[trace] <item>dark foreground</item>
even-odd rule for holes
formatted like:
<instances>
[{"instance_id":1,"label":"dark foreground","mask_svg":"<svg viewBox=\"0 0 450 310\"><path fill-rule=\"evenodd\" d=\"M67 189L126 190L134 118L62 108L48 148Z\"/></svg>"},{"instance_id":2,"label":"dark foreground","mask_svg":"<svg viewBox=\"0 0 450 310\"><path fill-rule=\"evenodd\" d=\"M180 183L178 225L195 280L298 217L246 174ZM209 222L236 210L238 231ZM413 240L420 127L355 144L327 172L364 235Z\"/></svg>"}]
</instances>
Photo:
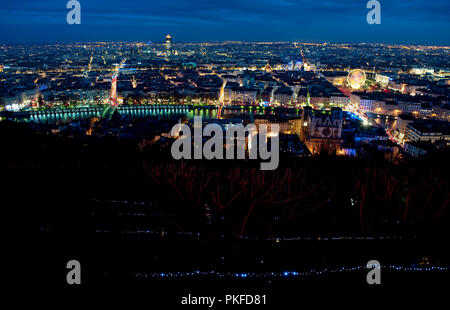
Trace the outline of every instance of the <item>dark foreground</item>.
<instances>
[{"instance_id":1,"label":"dark foreground","mask_svg":"<svg viewBox=\"0 0 450 310\"><path fill-rule=\"evenodd\" d=\"M3 189L2 203L8 231L8 257L13 278L20 283L30 277L30 267L36 288L73 288L66 283L66 265L69 260L78 260L82 267L82 287L95 289L99 287L148 287L153 298L178 305L187 294L218 297L225 294L266 294L268 303L297 302L297 290L304 287L343 286L368 288L366 262L377 259L382 265L382 283L383 287L439 285L448 279L450 261L447 252L449 230L448 153L436 157L394 165L383 160L352 160L330 157L307 159L282 159L280 167L274 172L260 172L257 164L246 162L172 162L165 148L137 150L134 141L98 141L36 136L26 130L12 132L2 129L3 145L2 176L7 185Z\"/></svg>"}]
</instances>

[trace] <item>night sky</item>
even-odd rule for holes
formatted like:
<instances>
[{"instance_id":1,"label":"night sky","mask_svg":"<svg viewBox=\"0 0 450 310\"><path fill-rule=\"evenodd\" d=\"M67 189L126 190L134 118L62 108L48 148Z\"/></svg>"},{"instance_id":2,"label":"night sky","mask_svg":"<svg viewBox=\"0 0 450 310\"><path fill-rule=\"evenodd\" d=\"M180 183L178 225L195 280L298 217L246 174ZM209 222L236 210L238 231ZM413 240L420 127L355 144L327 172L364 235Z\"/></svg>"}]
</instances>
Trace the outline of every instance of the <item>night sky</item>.
<instances>
[{"instance_id":1,"label":"night sky","mask_svg":"<svg viewBox=\"0 0 450 310\"><path fill-rule=\"evenodd\" d=\"M161 42L166 34L170 33L176 42L198 42L231 40L242 41L372 42L441 45L450 45L450 0L381 0L381 25L367 25L366 16L369 11L366 7L367 0L79 0L82 8L81 25L67 25L66 20L67 11L66 6L67 0L0 0L0 43L42 43L96 41L146 41Z\"/></svg>"}]
</instances>

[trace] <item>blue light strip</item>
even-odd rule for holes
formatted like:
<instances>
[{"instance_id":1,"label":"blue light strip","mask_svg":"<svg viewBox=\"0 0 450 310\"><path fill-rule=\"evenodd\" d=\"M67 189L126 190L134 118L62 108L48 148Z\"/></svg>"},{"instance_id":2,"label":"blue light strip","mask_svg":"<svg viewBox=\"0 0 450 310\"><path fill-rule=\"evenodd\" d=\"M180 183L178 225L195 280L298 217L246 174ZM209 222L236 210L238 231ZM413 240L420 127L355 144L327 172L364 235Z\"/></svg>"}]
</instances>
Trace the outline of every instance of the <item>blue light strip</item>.
<instances>
[{"instance_id":1,"label":"blue light strip","mask_svg":"<svg viewBox=\"0 0 450 310\"><path fill-rule=\"evenodd\" d=\"M359 265L361 266L333 268L333 269L311 270L306 272L287 271L281 272L224 272L206 271L180 272L154 273L133 273L136 278L176 279L179 278L249 278L257 279L264 278L299 278L330 273L338 273L362 270L367 270L367 266ZM450 266L409 267L394 265L380 267L384 270L387 269L393 271L419 272L434 271L445 271L449 270Z\"/></svg>"}]
</instances>

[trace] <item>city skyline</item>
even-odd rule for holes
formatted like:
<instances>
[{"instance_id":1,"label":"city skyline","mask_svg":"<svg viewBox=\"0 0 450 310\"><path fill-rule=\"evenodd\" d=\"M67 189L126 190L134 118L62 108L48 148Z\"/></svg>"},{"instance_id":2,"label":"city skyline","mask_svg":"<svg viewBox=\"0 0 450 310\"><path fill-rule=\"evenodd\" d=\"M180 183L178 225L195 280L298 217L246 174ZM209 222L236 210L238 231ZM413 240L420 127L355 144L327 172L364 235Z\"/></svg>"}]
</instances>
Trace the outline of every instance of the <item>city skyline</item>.
<instances>
[{"instance_id":1,"label":"city skyline","mask_svg":"<svg viewBox=\"0 0 450 310\"><path fill-rule=\"evenodd\" d=\"M4 31L0 39L1 44L55 43L74 42L119 41L133 42L140 41L160 41L168 32L175 38L174 42L251 41L275 42L280 41L350 43L354 42L423 45L450 45L449 36L450 24L446 13L450 7L449 1L381 1L381 25L369 25L366 21L366 15L370 10L366 8L366 1L347 0L334 3L330 1L275 1L271 0L239 2L231 1L224 3L216 1L189 1L179 0L167 2L155 1L133 1L132 5L125 5L115 0L106 2L102 0L88 1L81 1L81 25L68 25L66 21L67 10L65 1L61 2L47 0L36 3L29 1L0 4L0 22Z\"/></svg>"}]
</instances>

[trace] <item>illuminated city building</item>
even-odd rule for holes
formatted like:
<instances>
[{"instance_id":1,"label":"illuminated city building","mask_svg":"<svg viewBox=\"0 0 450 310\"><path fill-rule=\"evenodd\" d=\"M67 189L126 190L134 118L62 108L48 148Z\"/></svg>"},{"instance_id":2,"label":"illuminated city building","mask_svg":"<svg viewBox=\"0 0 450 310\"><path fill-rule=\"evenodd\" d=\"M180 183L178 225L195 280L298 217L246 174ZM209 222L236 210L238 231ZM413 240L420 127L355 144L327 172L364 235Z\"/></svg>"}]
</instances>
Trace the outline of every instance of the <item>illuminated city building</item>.
<instances>
[{"instance_id":1,"label":"illuminated city building","mask_svg":"<svg viewBox=\"0 0 450 310\"><path fill-rule=\"evenodd\" d=\"M292 89L288 87L282 86L275 91L273 97L273 102L275 106L278 106L287 107L291 105L293 97L293 93Z\"/></svg>"},{"instance_id":2,"label":"illuminated city building","mask_svg":"<svg viewBox=\"0 0 450 310\"><path fill-rule=\"evenodd\" d=\"M375 81L385 87L386 86L390 83L389 82L390 78L387 76L382 75L378 74L376 74L375 79Z\"/></svg>"},{"instance_id":3,"label":"illuminated city building","mask_svg":"<svg viewBox=\"0 0 450 310\"><path fill-rule=\"evenodd\" d=\"M444 120L450 122L450 106L448 105L439 105L437 106L433 106L432 109L432 116L438 119Z\"/></svg>"},{"instance_id":4,"label":"illuminated city building","mask_svg":"<svg viewBox=\"0 0 450 310\"><path fill-rule=\"evenodd\" d=\"M406 114L402 114L397 117L396 127L395 128L397 131L399 135L399 139L401 143L403 143L405 138L406 132L406 126L411 123L415 121L417 119L412 115Z\"/></svg>"},{"instance_id":5,"label":"illuminated city building","mask_svg":"<svg viewBox=\"0 0 450 310\"><path fill-rule=\"evenodd\" d=\"M302 127L302 121L301 117L291 117L287 118L285 117L267 116L261 115L263 116L255 116L254 123L256 126L259 133L259 126L262 124L267 125L267 130L270 131L272 125L279 125L279 132L283 134L292 134L297 135L300 139Z\"/></svg>"},{"instance_id":6,"label":"illuminated city building","mask_svg":"<svg viewBox=\"0 0 450 310\"><path fill-rule=\"evenodd\" d=\"M337 153L340 149L342 142L342 132L343 116L342 109L338 108L333 108L329 111L321 110L314 110L310 107L306 106L303 111L302 119L301 140L305 143L312 154L316 154L324 152L327 153Z\"/></svg>"},{"instance_id":7,"label":"illuminated city building","mask_svg":"<svg viewBox=\"0 0 450 310\"><path fill-rule=\"evenodd\" d=\"M171 56L173 53L172 37L168 34L165 38L165 47L167 56Z\"/></svg>"},{"instance_id":8,"label":"illuminated city building","mask_svg":"<svg viewBox=\"0 0 450 310\"><path fill-rule=\"evenodd\" d=\"M429 142L434 143L441 140L448 142L450 141L450 127L449 123L444 121L430 120L417 120L406 125L405 130L405 141L409 142L414 141L425 141Z\"/></svg>"}]
</instances>

